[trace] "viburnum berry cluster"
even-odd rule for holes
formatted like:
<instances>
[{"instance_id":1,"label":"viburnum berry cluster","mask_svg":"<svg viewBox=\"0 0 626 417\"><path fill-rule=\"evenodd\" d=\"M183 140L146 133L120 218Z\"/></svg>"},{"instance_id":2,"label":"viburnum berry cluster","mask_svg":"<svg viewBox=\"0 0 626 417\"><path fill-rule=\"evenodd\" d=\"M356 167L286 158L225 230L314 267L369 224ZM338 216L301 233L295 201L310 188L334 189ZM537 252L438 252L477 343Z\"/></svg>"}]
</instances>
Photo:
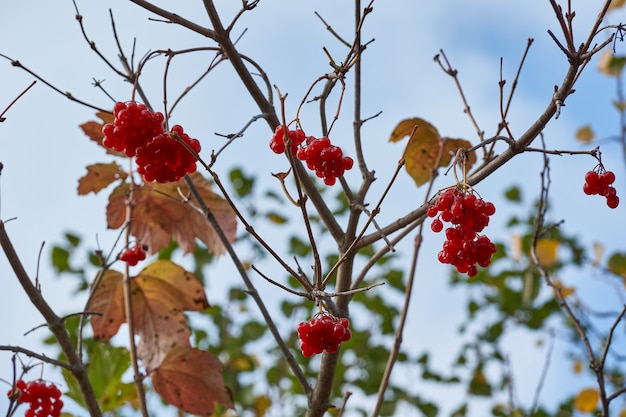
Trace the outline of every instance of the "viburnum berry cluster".
<instances>
[{"instance_id":1,"label":"viburnum berry cluster","mask_svg":"<svg viewBox=\"0 0 626 417\"><path fill-rule=\"evenodd\" d=\"M132 102L127 103L117 102L114 107L115 122L103 125L103 145L120 152L124 152L127 156L135 158L139 173L143 175L146 181L156 181L160 183L179 181L185 174L195 172L197 159L190 149L199 154L201 147L199 141L188 136L180 125L173 126L170 132L166 132L163 125L164 117L162 113L150 111L144 104Z\"/></svg>"},{"instance_id":2,"label":"viburnum berry cluster","mask_svg":"<svg viewBox=\"0 0 626 417\"><path fill-rule=\"evenodd\" d=\"M163 122L164 118L163 113L150 111L144 104L133 102L126 103L122 102L117 102L114 106L113 111L115 118L113 123L106 124L102 127L104 136L103 143L104 146L115 150L119 152L124 152L127 156L131 157L135 156L138 149L142 147L155 136L164 132Z\"/></svg>"},{"instance_id":3,"label":"viburnum berry cluster","mask_svg":"<svg viewBox=\"0 0 626 417\"><path fill-rule=\"evenodd\" d=\"M299 148L296 154L297 158L305 162L309 169L315 171L317 177L322 178L326 185L331 186L335 184L337 178L341 177L346 170L350 170L353 166L353 159L347 156L344 156L341 148L332 144L328 137L317 138L313 137L308 137L306 141L306 146Z\"/></svg>"},{"instance_id":4,"label":"viburnum berry cluster","mask_svg":"<svg viewBox=\"0 0 626 417\"><path fill-rule=\"evenodd\" d=\"M27 384L24 380L20 379L16 381L14 389L10 390L8 393L9 398L17 398L18 403L26 403L30 404L29 408L25 411L24 417L59 417L64 403L61 399L61 392L57 386L53 384L49 384L42 380L29 381Z\"/></svg>"},{"instance_id":5,"label":"viburnum berry cluster","mask_svg":"<svg viewBox=\"0 0 626 417\"><path fill-rule=\"evenodd\" d=\"M270 148L274 153L279 154L284 153L286 149L285 145L284 130L284 125L279 125L275 130L274 134L270 142ZM292 154L296 153L299 145L305 140L306 136L303 130L299 129L288 129L287 134L288 138L291 142L291 150Z\"/></svg>"},{"instance_id":6,"label":"viburnum berry cluster","mask_svg":"<svg viewBox=\"0 0 626 417\"><path fill-rule=\"evenodd\" d=\"M306 164L309 169L315 172L316 176L323 179L326 185L331 186L336 183L336 179L344 175L345 171L350 170L353 166L354 162L352 158L344 155L342 149L338 146L333 145L328 137L317 138L312 136L307 137L303 130L299 129L288 130L287 135L291 143L291 153ZM278 154L285 152L285 139L284 128L281 124L277 128L270 142L270 147L272 151Z\"/></svg>"},{"instance_id":7,"label":"viburnum berry cluster","mask_svg":"<svg viewBox=\"0 0 626 417\"><path fill-rule=\"evenodd\" d=\"M179 180L187 174L192 173L196 171L196 157L182 144L177 139L184 141L196 154L200 152L200 142L196 139L190 138L188 134L184 133L183 128L179 125L175 125L171 128L171 132L162 133L153 137L151 141L147 142L144 146L138 149L135 160L138 166L137 171L145 177L146 181L156 181L160 183L174 182Z\"/></svg>"},{"instance_id":8,"label":"viburnum berry cluster","mask_svg":"<svg viewBox=\"0 0 626 417\"><path fill-rule=\"evenodd\" d=\"M137 243L134 247L126 249L120 256L119 260L126 262L129 266L134 266L138 264L138 262L146 259L146 254L145 250L143 246Z\"/></svg>"},{"instance_id":9,"label":"viburnum berry cluster","mask_svg":"<svg viewBox=\"0 0 626 417\"><path fill-rule=\"evenodd\" d=\"M438 256L440 262L455 266L458 272L464 273L473 278L477 273L477 265L484 267L491 265L491 257L496 251L496 246L487 236L478 234L489 224L489 217L495 213L495 207L493 203L484 201L471 192L456 187L447 189L440 194L435 204L428 207L427 215L434 219L430 228L437 233L442 231L444 227L444 222L453 224L445 230L446 240Z\"/></svg>"},{"instance_id":10,"label":"viburnum berry cluster","mask_svg":"<svg viewBox=\"0 0 626 417\"><path fill-rule=\"evenodd\" d=\"M619 206L619 198L617 195L616 190L612 185L615 180L615 174L611 171L606 170L600 166L599 170L588 171L585 176L585 181L583 188L584 193L588 195L600 195L605 197L607 206L613 209Z\"/></svg>"},{"instance_id":11,"label":"viburnum berry cluster","mask_svg":"<svg viewBox=\"0 0 626 417\"><path fill-rule=\"evenodd\" d=\"M349 340L352 336L349 327L349 320L346 318L336 318L327 313L320 313L309 320L299 324L297 328L300 346L305 357L309 357L315 354L319 354L325 351L329 353L333 353L337 351L341 343Z\"/></svg>"}]
</instances>

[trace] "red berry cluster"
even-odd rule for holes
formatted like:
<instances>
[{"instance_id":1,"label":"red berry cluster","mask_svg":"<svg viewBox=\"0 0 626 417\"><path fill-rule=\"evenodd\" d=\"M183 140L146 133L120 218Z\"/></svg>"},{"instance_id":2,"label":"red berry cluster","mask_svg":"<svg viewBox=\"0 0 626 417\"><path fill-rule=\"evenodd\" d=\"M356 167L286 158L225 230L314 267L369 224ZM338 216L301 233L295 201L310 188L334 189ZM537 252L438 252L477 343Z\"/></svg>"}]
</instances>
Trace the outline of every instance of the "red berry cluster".
<instances>
[{"instance_id":1,"label":"red berry cluster","mask_svg":"<svg viewBox=\"0 0 626 417\"><path fill-rule=\"evenodd\" d=\"M297 158L305 162L310 170L315 171L317 177L322 178L326 185L331 186L335 184L337 178L342 176L346 170L350 170L353 166L353 159L343 155L343 151L340 147L333 145L328 137L317 138L313 137L309 137L306 142L306 146L298 149L296 154Z\"/></svg>"},{"instance_id":2,"label":"red berry cluster","mask_svg":"<svg viewBox=\"0 0 626 417\"><path fill-rule=\"evenodd\" d=\"M63 406L63 402L60 398L62 393L57 386L53 384L48 384L41 380L31 381L27 383L24 380L20 379L16 381L15 388L8 392L9 398L16 398L19 403L29 403L30 407L26 411L24 417L59 417Z\"/></svg>"},{"instance_id":3,"label":"red berry cluster","mask_svg":"<svg viewBox=\"0 0 626 417\"><path fill-rule=\"evenodd\" d=\"M297 328L300 345L304 356L309 357L313 355L322 353L324 350L329 353L333 353L337 351L341 343L349 340L352 336L349 327L349 320L346 318L335 318L326 313L323 313L314 317L309 321L300 323Z\"/></svg>"},{"instance_id":4,"label":"red berry cluster","mask_svg":"<svg viewBox=\"0 0 626 417\"><path fill-rule=\"evenodd\" d=\"M115 117L114 123L103 125L103 132L104 136L103 143L104 146L120 152L125 152L128 157L135 156L137 149L142 147L156 135L163 133L164 129L163 126L164 118L163 114L158 112L154 113L148 109L144 104L133 102L126 103L122 102L117 102L114 106L113 112Z\"/></svg>"},{"instance_id":5,"label":"red berry cluster","mask_svg":"<svg viewBox=\"0 0 626 417\"><path fill-rule=\"evenodd\" d=\"M270 142L270 147L273 152L279 154L284 153L286 148L285 149L284 125L279 125L276 129L274 134ZM299 129L292 130L290 128L287 133L288 138L291 142L291 150L292 154L295 154L299 145L305 140L306 136L303 130Z\"/></svg>"},{"instance_id":6,"label":"red berry cluster","mask_svg":"<svg viewBox=\"0 0 626 417\"><path fill-rule=\"evenodd\" d=\"M142 147L137 150L136 161L138 167L137 171L144 176L146 181L156 181L160 183L174 182L179 180L187 174L192 173L196 171L196 158L179 140L185 142L196 154L200 152L200 142L196 139L190 138L188 134L184 133L183 128L179 125L175 125L171 128L171 132L163 133L155 136Z\"/></svg>"},{"instance_id":7,"label":"red berry cluster","mask_svg":"<svg viewBox=\"0 0 626 417\"><path fill-rule=\"evenodd\" d=\"M438 256L439 262L454 265L459 273L466 273L471 277L477 274L476 264L482 267L490 266L492 256L496 251L496 247L487 236L478 234L489 224L489 217L495 213L495 205L490 202L486 202L481 198L477 198L472 192L465 192L457 188L449 188L440 194L434 205L429 206L427 215L432 218L436 217L431 224L431 228L435 233L443 230L443 222L448 222L453 225L445 230L446 240Z\"/></svg>"},{"instance_id":8,"label":"red berry cluster","mask_svg":"<svg viewBox=\"0 0 626 417\"><path fill-rule=\"evenodd\" d=\"M288 130L287 135L291 143L291 153L304 162L310 170L315 171L317 177L322 178L326 185L331 186L335 184L337 178L343 176L344 172L351 169L354 163L353 159L343 155L343 151L340 147L333 145L328 137L316 138L312 136L307 137L303 130L299 129ZM284 128L281 124L277 128L270 142L270 147L272 151L278 154L285 152L285 145Z\"/></svg>"},{"instance_id":9,"label":"red berry cluster","mask_svg":"<svg viewBox=\"0 0 626 417\"><path fill-rule=\"evenodd\" d=\"M193 153L188 150L192 149L197 155L201 148L198 140L190 138L179 125L173 126L170 132L165 132L163 127L164 115L158 112L153 113L143 104L132 102L127 103L119 102L114 105L115 122L103 125L103 146L123 152L130 157L135 157L139 173L143 175L146 181L156 181L160 183L179 181L185 174L195 172L196 168L196 158ZM180 141L184 142L187 146L183 145Z\"/></svg>"},{"instance_id":10,"label":"red berry cluster","mask_svg":"<svg viewBox=\"0 0 626 417\"><path fill-rule=\"evenodd\" d=\"M146 254L145 250L142 245L137 243L134 247L126 249L120 256L119 260L126 262L129 266L134 266L138 264L138 262L146 259Z\"/></svg>"},{"instance_id":11,"label":"red berry cluster","mask_svg":"<svg viewBox=\"0 0 626 417\"><path fill-rule=\"evenodd\" d=\"M588 195L600 195L605 197L607 206L613 209L619 206L619 198L616 193L616 189L612 185L615 180L615 174L611 171L607 171L603 169L599 172L593 170L586 173L585 178L585 182L583 188L584 193Z\"/></svg>"}]
</instances>

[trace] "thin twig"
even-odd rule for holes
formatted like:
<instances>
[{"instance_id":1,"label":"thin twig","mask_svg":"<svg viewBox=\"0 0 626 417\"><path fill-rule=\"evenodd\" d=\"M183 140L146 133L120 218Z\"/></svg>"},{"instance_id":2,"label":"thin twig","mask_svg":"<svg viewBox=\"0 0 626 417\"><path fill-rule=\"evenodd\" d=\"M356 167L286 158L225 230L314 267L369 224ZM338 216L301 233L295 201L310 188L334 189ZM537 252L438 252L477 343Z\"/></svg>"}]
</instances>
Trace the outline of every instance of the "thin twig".
<instances>
[{"instance_id":1,"label":"thin twig","mask_svg":"<svg viewBox=\"0 0 626 417\"><path fill-rule=\"evenodd\" d=\"M307 395L311 393L312 389L300 367L286 345L276 326L272 317L267 309L263 300L250 279L246 270L229 240L220 225L209 206L207 206L190 177L186 175L185 180L194 198L203 211L208 222L212 226L233 262L247 289L248 294L252 297L259 309L268 327L292 371Z\"/></svg>"},{"instance_id":2,"label":"thin twig","mask_svg":"<svg viewBox=\"0 0 626 417\"><path fill-rule=\"evenodd\" d=\"M36 84L36 80L35 80L11 101L7 107L0 114L0 122L4 122L5 118L3 117L10 108L31 88Z\"/></svg>"},{"instance_id":3,"label":"thin twig","mask_svg":"<svg viewBox=\"0 0 626 417\"><path fill-rule=\"evenodd\" d=\"M66 362L60 361L49 357L44 354L40 354L25 348L18 346L4 345L0 345L0 351L10 351L16 353L21 353L25 355L42 361L43 362L63 368L71 372L75 369L72 365Z\"/></svg>"}]
</instances>

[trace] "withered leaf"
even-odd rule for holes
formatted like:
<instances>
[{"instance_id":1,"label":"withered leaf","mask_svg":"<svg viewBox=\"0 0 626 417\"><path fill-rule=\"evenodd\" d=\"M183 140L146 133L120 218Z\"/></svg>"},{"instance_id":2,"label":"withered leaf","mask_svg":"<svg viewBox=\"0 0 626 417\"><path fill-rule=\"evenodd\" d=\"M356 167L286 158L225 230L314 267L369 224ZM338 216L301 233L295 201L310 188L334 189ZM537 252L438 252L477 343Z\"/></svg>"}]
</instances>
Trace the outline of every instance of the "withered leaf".
<instances>
[{"instance_id":1,"label":"withered leaf","mask_svg":"<svg viewBox=\"0 0 626 417\"><path fill-rule=\"evenodd\" d=\"M443 148L441 160L439 166L444 167L448 166L455 155L459 148L470 149L472 146L470 142L464 139L454 139L445 137L447 138L442 138L443 142ZM474 151L468 154L468 158L465 162L465 168L467 172L470 169L476 161L476 155Z\"/></svg>"},{"instance_id":2,"label":"withered leaf","mask_svg":"<svg viewBox=\"0 0 626 417\"><path fill-rule=\"evenodd\" d=\"M157 368L169 350L175 346L188 346L191 333L183 311L199 311L209 306L202 284L193 274L168 260L159 260L145 267L130 283L133 320L135 331L141 338L138 347L138 355L146 369ZM95 337L100 340L108 340L118 332L120 325L126 321L123 294L123 274L108 269L97 287L88 306L89 311L101 313L93 316L91 322Z\"/></svg>"},{"instance_id":3,"label":"withered leaf","mask_svg":"<svg viewBox=\"0 0 626 417\"><path fill-rule=\"evenodd\" d=\"M126 178L128 174L115 162L109 163L98 163L87 166L87 174L79 179L78 190L78 195L84 195L90 192L96 194L101 190L107 187L112 183L118 180L122 180Z\"/></svg>"},{"instance_id":4,"label":"withered leaf","mask_svg":"<svg viewBox=\"0 0 626 417\"><path fill-rule=\"evenodd\" d=\"M114 150L104 147L102 143L104 136L102 132L103 126L108 123L113 123L114 117L111 113L103 112L97 112L96 114L103 122L92 121L88 121L80 125L80 126L83 131L90 139L106 149L107 153L118 156L127 156L122 152L118 152Z\"/></svg>"},{"instance_id":5,"label":"withered leaf","mask_svg":"<svg viewBox=\"0 0 626 417\"><path fill-rule=\"evenodd\" d=\"M400 121L394 129L389 139L390 142L397 142L405 137L410 135L413 131L423 127L435 129L431 124L423 119L419 118L411 118Z\"/></svg>"},{"instance_id":6,"label":"withered leaf","mask_svg":"<svg viewBox=\"0 0 626 417\"><path fill-rule=\"evenodd\" d=\"M123 274L114 270L108 269L104 273L87 307L87 311L99 313L91 316L91 323L95 339L107 341L117 333L121 324L126 321L123 294Z\"/></svg>"},{"instance_id":7,"label":"withered leaf","mask_svg":"<svg viewBox=\"0 0 626 417\"><path fill-rule=\"evenodd\" d=\"M212 254L219 255L224 253L225 249L217 234L202 213L192 206L193 202L184 202L179 194L189 195L189 189L184 179L177 182L162 184L150 184L142 186L135 186L133 194L133 218L130 232L143 244L148 246L150 253L154 253L168 246L171 238L177 242L185 253L193 252L196 238L201 240ZM230 242L234 241L236 236L236 216L228 202L213 192L210 183L198 173L193 173L191 178L206 204L210 209ZM110 196L107 208L107 220L109 228L116 229L122 226L126 220L126 204L130 188L127 183L116 187Z\"/></svg>"},{"instance_id":8,"label":"withered leaf","mask_svg":"<svg viewBox=\"0 0 626 417\"><path fill-rule=\"evenodd\" d=\"M167 260L159 260L147 266L132 281L131 289L134 321L136 333L141 337L137 350L138 356L145 368L149 370L158 367L169 350L175 346L188 346L191 332L183 311L199 311L209 306L202 284L194 275L183 268Z\"/></svg>"},{"instance_id":9,"label":"withered leaf","mask_svg":"<svg viewBox=\"0 0 626 417\"><path fill-rule=\"evenodd\" d=\"M171 350L158 368L152 371L151 375L153 388L164 400L185 412L203 416L212 416L216 402L227 408L233 408L231 393L225 385L222 374L222 365L216 357L209 352L190 347L178 347Z\"/></svg>"},{"instance_id":10,"label":"withered leaf","mask_svg":"<svg viewBox=\"0 0 626 417\"><path fill-rule=\"evenodd\" d=\"M409 119L414 121L419 120L418 126L413 132L405 149L404 156L406 170L414 180L418 187L429 181L433 170L439 165L438 160L441 148L441 140L437 129L429 123L421 119ZM409 124L406 120L400 123L405 125L401 130L405 131ZM394 134L398 129L397 127Z\"/></svg>"}]
</instances>

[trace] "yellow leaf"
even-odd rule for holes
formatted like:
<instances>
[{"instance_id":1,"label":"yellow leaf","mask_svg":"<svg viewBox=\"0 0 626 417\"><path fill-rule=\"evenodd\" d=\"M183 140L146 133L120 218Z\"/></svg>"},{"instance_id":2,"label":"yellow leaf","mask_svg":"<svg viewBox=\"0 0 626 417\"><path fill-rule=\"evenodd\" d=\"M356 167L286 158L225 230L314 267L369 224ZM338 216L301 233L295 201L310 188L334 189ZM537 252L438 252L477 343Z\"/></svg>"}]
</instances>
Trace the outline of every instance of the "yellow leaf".
<instances>
[{"instance_id":1,"label":"yellow leaf","mask_svg":"<svg viewBox=\"0 0 626 417\"><path fill-rule=\"evenodd\" d=\"M573 365L573 369L574 373L579 374L582 372L582 361L580 360L576 360Z\"/></svg>"},{"instance_id":2,"label":"yellow leaf","mask_svg":"<svg viewBox=\"0 0 626 417\"><path fill-rule=\"evenodd\" d=\"M606 75L612 76L619 77L626 62L626 57L620 56L615 56L610 49L602 53L599 59L598 68L600 72Z\"/></svg>"},{"instance_id":3,"label":"yellow leaf","mask_svg":"<svg viewBox=\"0 0 626 417\"><path fill-rule=\"evenodd\" d=\"M271 405L271 400L268 396L262 395L256 399L255 406L255 413L256 417L263 417L266 413L268 409Z\"/></svg>"},{"instance_id":4,"label":"yellow leaf","mask_svg":"<svg viewBox=\"0 0 626 417\"><path fill-rule=\"evenodd\" d=\"M607 11L611 11L617 9L621 7L623 7L626 2L626 0L612 0Z\"/></svg>"},{"instance_id":5,"label":"yellow leaf","mask_svg":"<svg viewBox=\"0 0 626 417\"><path fill-rule=\"evenodd\" d=\"M589 125L588 125L581 127L576 133L576 139L581 142L586 143L593 141L595 137L595 135L593 131Z\"/></svg>"},{"instance_id":6,"label":"yellow leaf","mask_svg":"<svg viewBox=\"0 0 626 417\"><path fill-rule=\"evenodd\" d=\"M429 123L422 120L411 136L404 152L405 167L410 176L413 178L417 186L423 185L430 180L433 171L438 165L438 160L441 148L441 140L437 129ZM417 121L422 119L413 119Z\"/></svg>"},{"instance_id":7,"label":"yellow leaf","mask_svg":"<svg viewBox=\"0 0 626 417\"><path fill-rule=\"evenodd\" d=\"M546 238L547 239L538 239L536 247L536 252L538 259L540 265L544 267L548 267L552 265L556 262L557 258L557 251L559 246L559 242L558 240Z\"/></svg>"},{"instance_id":8,"label":"yellow leaf","mask_svg":"<svg viewBox=\"0 0 626 417\"><path fill-rule=\"evenodd\" d=\"M613 100L612 103L616 108L617 110L621 112L625 112L626 110L626 102L624 101L619 101Z\"/></svg>"},{"instance_id":9,"label":"yellow leaf","mask_svg":"<svg viewBox=\"0 0 626 417\"><path fill-rule=\"evenodd\" d=\"M423 127L431 127L434 129L431 124L424 120L420 118L412 118L403 120L396 126L391 135L389 141L392 142L397 142L407 136L412 135L413 131Z\"/></svg>"},{"instance_id":10,"label":"yellow leaf","mask_svg":"<svg viewBox=\"0 0 626 417\"><path fill-rule=\"evenodd\" d=\"M472 147L471 143L469 141L462 139L454 139L445 137L447 138L443 138L443 147L441 160L439 166L444 167L448 166L452 159L460 148L468 149ZM468 159L465 163L466 173L476 161L476 156L475 152L471 152Z\"/></svg>"},{"instance_id":11,"label":"yellow leaf","mask_svg":"<svg viewBox=\"0 0 626 417\"><path fill-rule=\"evenodd\" d=\"M574 407L579 411L585 413L589 413L593 412L596 408L599 399L599 395L598 391L594 388L586 388L578 393L574 400Z\"/></svg>"},{"instance_id":12,"label":"yellow leaf","mask_svg":"<svg viewBox=\"0 0 626 417\"><path fill-rule=\"evenodd\" d=\"M560 292L564 298L565 298L574 293L576 288L572 287L565 287L561 281L557 280L555 280L553 289L556 291L560 291Z\"/></svg>"}]
</instances>

